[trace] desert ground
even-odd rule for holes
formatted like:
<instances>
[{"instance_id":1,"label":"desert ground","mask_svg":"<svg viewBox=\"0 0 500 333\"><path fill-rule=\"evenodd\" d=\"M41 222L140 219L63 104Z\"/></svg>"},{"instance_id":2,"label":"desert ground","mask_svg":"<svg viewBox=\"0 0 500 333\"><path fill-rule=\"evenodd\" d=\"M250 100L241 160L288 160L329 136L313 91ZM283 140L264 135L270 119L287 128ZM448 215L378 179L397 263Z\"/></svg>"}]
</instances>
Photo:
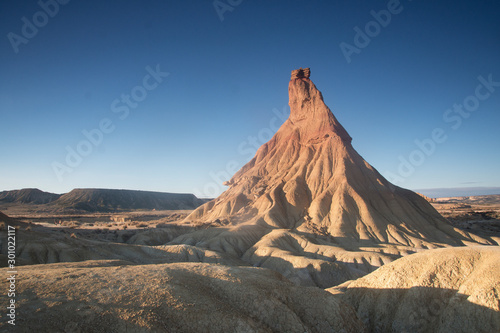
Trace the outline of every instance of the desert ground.
<instances>
[{"instance_id":1,"label":"desert ground","mask_svg":"<svg viewBox=\"0 0 500 333\"><path fill-rule=\"evenodd\" d=\"M500 252L497 247L473 247L472 253L465 247L460 255L467 258L458 264L454 253L447 249L422 251L430 256L435 251L446 251L432 259L420 259L417 254L406 256L367 274L360 271L358 280L345 272L338 281L348 280L338 284L316 278L311 285L291 274L286 278L272 269L259 268L257 264L215 251L202 250L196 246L180 244L181 236L203 231L228 228L223 222L205 224L185 222L190 210L136 211L109 213L54 214L40 211L36 206L3 204L1 208L11 216L4 220L0 233L2 248L2 267L6 267L6 224L16 225L19 251L16 260L19 272L17 333L39 328L55 332L138 332L157 331L180 332L202 332L206 328L235 332L294 331L326 332L330 331L417 332L493 332L500 327L500 310L498 301ZM431 204L456 227L483 237L500 238L500 196L439 198ZM394 280L395 268L413 283ZM451 273L462 277L453 283L445 276ZM326 269L319 264L319 268L308 266L309 271ZM405 310L397 311L395 298ZM407 264L413 257L421 262ZM15 331L3 322L3 329Z\"/></svg>"},{"instance_id":2,"label":"desert ground","mask_svg":"<svg viewBox=\"0 0 500 333\"><path fill-rule=\"evenodd\" d=\"M146 245L163 245L163 239L156 241L145 234L155 234L154 229L180 230L171 237L197 230L224 226L226 222L201 223L185 222L184 220L193 210L146 210L126 211L111 213L92 213L64 214L45 211L38 205L30 205L8 204L0 204L0 211L20 222L19 230L30 231L38 231L82 238L104 240L121 243L128 243ZM483 195L485 196L435 198L429 203L456 228L482 236L500 238L500 195ZM5 266L5 262L1 264Z\"/></svg>"},{"instance_id":3,"label":"desert ground","mask_svg":"<svg viewBox=\"0 0 500 333\"><path fill-rule=\"evenodd\" d=\"M481 235L485 236L489 235L498 237L500 232L500 195L485 195L483 196L456 197L438 198L431 203L439 213L448 219L455 227Z\"/></svg>"}]
</instances>

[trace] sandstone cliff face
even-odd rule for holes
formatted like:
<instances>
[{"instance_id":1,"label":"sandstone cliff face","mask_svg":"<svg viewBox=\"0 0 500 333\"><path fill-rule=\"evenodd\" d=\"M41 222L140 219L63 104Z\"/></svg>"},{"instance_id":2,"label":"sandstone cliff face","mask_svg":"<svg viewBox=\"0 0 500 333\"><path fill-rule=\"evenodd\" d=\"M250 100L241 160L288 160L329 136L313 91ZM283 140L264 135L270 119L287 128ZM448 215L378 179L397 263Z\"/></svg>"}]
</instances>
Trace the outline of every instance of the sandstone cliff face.
<instances>
[{"instance_id":1,"label":"sandstone cliff face","mask_svg":"<svg viewBox=\"0 0 500 333\"><path fill-rule=\"evenodd\" d=\"M186 220L198 220L208 222L218 219L228 219L234 224L249 223L310 233L333 236L340 245L346 246L354 242L366 245L384 243L421 248L433 247L437 244L460 245L476 241L488 243L455 229L424 199L415 193L391 184L360 156L351 145L351 137L325 104L321 93L306 75L293 75L289 85L290 116L269 142L261 146L254 158L235 174L228 183L230 188L219 197L195 210Z\"/></svg>"}]
</instances>

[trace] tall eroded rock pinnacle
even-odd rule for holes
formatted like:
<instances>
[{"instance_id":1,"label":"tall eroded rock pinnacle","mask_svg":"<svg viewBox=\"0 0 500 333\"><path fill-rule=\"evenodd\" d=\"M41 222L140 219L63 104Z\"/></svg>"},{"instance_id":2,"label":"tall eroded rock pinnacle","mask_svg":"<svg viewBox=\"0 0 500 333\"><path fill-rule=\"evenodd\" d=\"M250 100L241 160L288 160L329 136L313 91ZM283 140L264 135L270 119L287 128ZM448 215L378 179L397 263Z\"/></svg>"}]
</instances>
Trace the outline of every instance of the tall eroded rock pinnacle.
<instances>
[{"instance_id":1,"label":"tall eroded rock pinnacle","mask_svg":"<svg viewBox=\"0 0 500 333\"><path fill-rule=\"evenodd\" d=\"M267 225L272 228L292 229L302 232L333 236L339 244L370 244L387 243L420 248L431 247L436 244L460 245L473 240L471 236L454 228L424 199L415 193L392 185L358 154L351 145L351 137L325 104L321 93L309 78L311 70L302 68L292 72L288 90L289 94L290 116L270 140L259 148L254 158L238 171L227 184L231 187L217 198L196 209L187 219L208 222L225 219L234 224L252 224Z\"/></svg>"}]
</instances>

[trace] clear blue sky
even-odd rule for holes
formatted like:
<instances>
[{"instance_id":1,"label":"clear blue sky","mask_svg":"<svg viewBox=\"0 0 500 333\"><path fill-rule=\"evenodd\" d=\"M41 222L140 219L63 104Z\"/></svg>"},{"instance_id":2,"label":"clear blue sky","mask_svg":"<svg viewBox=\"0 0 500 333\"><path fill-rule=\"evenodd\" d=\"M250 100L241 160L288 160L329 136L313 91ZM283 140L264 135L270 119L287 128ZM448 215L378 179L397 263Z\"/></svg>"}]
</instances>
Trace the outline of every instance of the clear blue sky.
<instances>
[{"instance_id":1,"label":"clear blue sky","mask_svg":"<svg viewBox=\"0 0 500 333\"><path fill-rule=\"evenodd\" d=\"M310 66L312 80L323 93L326 103L353 138L353 146L371 164L396 184L410 189L479 186L500 186L500 83L489 83L489 90L478 78L500 82L500 4L495 1L398 1L307 1L224 0L217 2L219 14L212 1L71 1L54 8L55 1L42 0L50 14L46 15L38 1L5 0L0 3L0 106L2 137L0 144L0 190L36 187L46 191L62 193L78 187L117 188L194 193L200 196L214 196L224 189L219 183L253 157L252 144L262 144L284 119L275 115L287 110L290 70ZM435 147L418 148L414 140L434 140ZM87 154L67 163L68 149ZM460 113L453 111L453 104L464 104L472 111ZM390 19L382 14L377 22L371 12L389 11ZM368 34L369 42L356 35L355 27ZM442 129L437 144L431 134L437 127ZM84 129L94 133L93 144L83 134ZM148 72L161 71L156 80ZM412 162L404 168L401 159ZM134 96L127 104L125 95Z\"/></svg>"}]
</instances>

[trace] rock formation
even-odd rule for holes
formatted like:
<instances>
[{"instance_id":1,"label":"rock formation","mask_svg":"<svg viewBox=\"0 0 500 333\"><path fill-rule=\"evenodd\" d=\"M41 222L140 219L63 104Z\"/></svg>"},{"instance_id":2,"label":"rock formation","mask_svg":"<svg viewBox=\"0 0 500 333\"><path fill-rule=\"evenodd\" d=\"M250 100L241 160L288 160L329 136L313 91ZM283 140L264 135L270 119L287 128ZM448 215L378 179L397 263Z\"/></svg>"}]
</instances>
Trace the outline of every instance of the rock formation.
<instances>
[{"instance_id":1,"label":"rock formation","mask_svg":"<svg viewBox=\"0 0 500 333\"><path fill-rule=\"evenodd\" d=\"M299 68L301 69L294 70L292 71L291 76L291 80L298 79L306 78L307 80L310 76L310 68L304 68L306 69Z\"/></svg>"},{"instance_id":2,"label":"rock formation","mask_svg":"<svg viewBox=\"0 0 500 333\"><path fill-rule=\"evenodd\" d=\"M259 148L254 158L238 171L228 183L231 187L217 198L199 207L185 219L209 222L218 219L226 219L236 225L244 223L262 225L313 234L332 236L343 248L353 244L368 246L382 243L421 248L449 245L461 245L476 241L485 242L452 227L424 198L413 192L396 186L390 183L359 155L351 145L351 137L325 104L321 93L309 78L309 69L292 71L292 78L289 83L289 94L290 116L271 139Z\"/></svg>"},{"instance_id":3,"label":"rock formation","mask_svg":"<svg viewBox=\"0 0 500 333\"><path fill-rule=\"evenodd\" d=\"M307 76L309 72L301 69L293 72L289 87L290 116L271 139L259 148L254 158L239 170L228 182L230 187L217 198L197 208L184 221L210 224L218 220L230 222L223 228L211 228L179 236L168 244L184 244L230 255L253 265L273 269L298 284L325 288L357 278L401 257L430 248L497 243L492 238L485 239L456 229L433 208L424 198L413 192L391 184L360 156L351 145L351 137L325 104L321 93Z\"/></svg>"}]
</instances>

